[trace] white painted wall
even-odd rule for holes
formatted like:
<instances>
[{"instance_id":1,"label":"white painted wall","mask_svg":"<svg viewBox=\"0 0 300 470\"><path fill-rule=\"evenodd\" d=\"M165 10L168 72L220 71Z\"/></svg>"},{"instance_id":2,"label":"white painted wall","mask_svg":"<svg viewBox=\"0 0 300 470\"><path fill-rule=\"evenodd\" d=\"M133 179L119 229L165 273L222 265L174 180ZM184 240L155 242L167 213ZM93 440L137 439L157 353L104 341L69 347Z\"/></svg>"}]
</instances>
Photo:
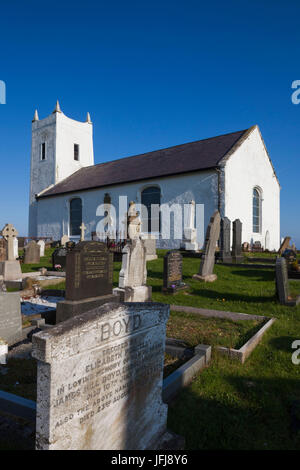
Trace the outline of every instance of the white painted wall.
<instances>
[{"instance_id":1,"label":"white painted wall","mask_svg":"<svg viewBox=\"0 0 300 470\"><path fill-rule=\"evenodd\" d=\"M232 221L239 218L243 224L242 229L242 242L260 241L263 247L265 247L265 239L267 231L269 232L269 242L270 250L278 250L280 245L280 188L269 159L257 125L247 138L226 163L225 168L225 215ZM262 224L261 233L254 233L252 225L252 194L254 186L258 186L262 191Z\"/></svg>"},{"instance_id":2,"label":"white painted wall","mask_svg":"<svg viewBox=\"0 0 300 470\"><path fill-rule=\"evenodd\" d=\"M38 215L37 236L51 236L54 240L59 240L63 234L69 234L69 206L70 200L74 197L81 197L83 208L83 221L87 228L85 235L86 240L91 238L91 232L96 231L97 223L103 218L96 216L96 212L98 205L103 204L105 193L109 193L111 197L111 202L119 212L119 195L127 196L128 200L128 205L131 200L141 203L141 192L146 186L158 185L161 189L161 204L168 203L170 206L175 203L187 204L193 199L198 204L204 204L204 224L199 216L197 223L201 223L202 231L198 230L197 237L198 243L203 244L206 227L212 214L217 208L218 203L217 186L217 174L213 171L206 171L177 176L173 176L128 184L109 187L42 199L38 199ZM167 242L161 241L158 246L171 248L179 248L181 240L173 240L173 231L171 226L171 234L172 240Z\"/></svg>"},{"instance_id":3,"label":"white painted wall","mask_svg":"<svg viewBox=\"0 0 300 470\"><path fill-rule=\"evenodd\" d=\"M46 118L32 123L32 139L31 162L30 191L29 224L29 236L37 236L37 210L35 196L50 186L56 184L82 167L89 166L94 164L93 146L93 131L92 124L88 122L80 122L70 119L61 112L55 112ZM41 161L41 143L46 142L46 159ZM74 161L74 143L79 144L79 161Z\"/></svg>"}]
</instances>

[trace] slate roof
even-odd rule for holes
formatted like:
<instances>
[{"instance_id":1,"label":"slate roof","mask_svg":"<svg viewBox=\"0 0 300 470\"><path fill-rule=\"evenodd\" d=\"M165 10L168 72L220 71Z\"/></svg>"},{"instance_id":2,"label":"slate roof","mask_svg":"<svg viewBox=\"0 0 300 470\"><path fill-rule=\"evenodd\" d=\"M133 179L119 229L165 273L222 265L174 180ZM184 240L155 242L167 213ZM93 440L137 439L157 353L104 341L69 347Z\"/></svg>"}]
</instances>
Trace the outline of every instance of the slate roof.
<instances>
[{"instance_id":1,"label":"slate roof","mask_svg":"<svg viewBox=\"0 0 300 470\"><path fill-rule=\"evenodd\" d=\"M134 156L127 157L112 161L82 168L38 196L38 198L43 198L73 192L108 186L161 177L208 169L216 168L222 159L250 129L240 131L179 145Z\"/></svg>"}]
</instances>

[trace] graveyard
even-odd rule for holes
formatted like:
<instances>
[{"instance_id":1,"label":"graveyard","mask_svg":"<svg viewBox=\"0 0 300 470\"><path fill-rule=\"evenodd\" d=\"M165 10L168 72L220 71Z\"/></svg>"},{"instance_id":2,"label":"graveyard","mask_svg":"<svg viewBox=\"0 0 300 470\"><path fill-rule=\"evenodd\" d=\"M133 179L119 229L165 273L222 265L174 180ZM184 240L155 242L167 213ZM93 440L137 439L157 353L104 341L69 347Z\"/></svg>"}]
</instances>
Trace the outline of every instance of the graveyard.
<instances>
[{"instance_id":1,"label":"graveyard","mask_svg":"<svg viewBox=\"0 0 300 470\"><path fill-rule=\"evenodd\" d=\"M185 440L185 449L295 449L299 447L300 438L298 405L300 399L298 386L299 372L291 360L291 343L298 333L300 325L300 305L292 307L280 304L276 296L275 275L275 266L267 261L274 257L274 253L243 253L243 263L230 264L216 262L213 267L215 282L200 282L194 274L198 272L201 254L193 256L186 252L180 256L162 249L156 249L157 259L147 261L147 272L146 283L151 292L153 305L170 305L170 314L166 324L166 338L177 340L188 352L201 345L211 345L211 359L191 377L187 386L180 388L168 403L167 428ZM40 353L35 353L33 358L26 352L16 357L10 356L0 376L1 390L35 402L38 397L36 359L41 360ZM235 357L222 354L219 348L238 350L263 328L269 318L275 320L243 363ZM164 381L190 361L193 354L174 358L165 348L163 375ZM53 273L53 254L56 248L49 247L37 263L21 263L22 273L33 273L44 267ZM26 420L23 425L28 434L22 443L21 435L12 445L1 433L0 449L35 447ZM122 261L113 261L111 275L111 286L103 290L106 297L113 288L119 290ZM66 279L62 277L46 287L47 292L66 291ZM299 281L289 279L290 294L299 295L300 291ZM251 266L250 257L261 258L262 264ZM82 302L77 289L71 297L77 302ZM80 448L82 444L79 437L72 445ZM23 314L23 327L30 325ZM7 287L8 292L15 293L20 290ZM33 316L33 325L38 325L37 316ZM217 316L209 316L206 312L217 312ZM65 317L56 325L65 325ZM72 277L70 289L74 286L75 281ZM48 328L41 333L47 336ZM240 314L249 315L244 320ZM178 269L180 273L176 289ZM229 317L217 317L223 313ZM59 361L55 367L59 373ZM146 298L145 308L149 304ZM76 273L76 266L71 267ZM169 285L166 275L170 277Z\"/></svg>"}]
</instances>

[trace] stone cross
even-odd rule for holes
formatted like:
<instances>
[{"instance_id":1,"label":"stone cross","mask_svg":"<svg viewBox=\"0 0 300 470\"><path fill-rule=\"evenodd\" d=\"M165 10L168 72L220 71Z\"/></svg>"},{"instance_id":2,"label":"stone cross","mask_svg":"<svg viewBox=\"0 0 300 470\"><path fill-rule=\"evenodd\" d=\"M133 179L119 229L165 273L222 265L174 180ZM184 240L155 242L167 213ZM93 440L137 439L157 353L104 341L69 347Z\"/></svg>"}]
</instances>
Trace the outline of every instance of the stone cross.
<instances>
[{"instance_id":1,"label":"stone cross","mask_svg":"<svg viewBox=\"0 0 300 470\"><path fill-rule=\"evenodd\" d=\"M81 231L80 241L84 241L85 237L85 232L86 228L87 228L83 222L82 223L80 227Z\"/></svg>"},{"instance_id":2,"label":"stone cross","mask_svg":"<svg viewBox=\"0 0 300 470\"><path fill-rule=\"evenodd\" d=\"M1 234L3 237L8 243L7 254L8 252L7 257L8 261L13 261L15 260L14 253L14 238L17 237L18 233L16 229L14 228L12 224L6 224L4 228L2 230Z\"/></svg>"}]
</instances>

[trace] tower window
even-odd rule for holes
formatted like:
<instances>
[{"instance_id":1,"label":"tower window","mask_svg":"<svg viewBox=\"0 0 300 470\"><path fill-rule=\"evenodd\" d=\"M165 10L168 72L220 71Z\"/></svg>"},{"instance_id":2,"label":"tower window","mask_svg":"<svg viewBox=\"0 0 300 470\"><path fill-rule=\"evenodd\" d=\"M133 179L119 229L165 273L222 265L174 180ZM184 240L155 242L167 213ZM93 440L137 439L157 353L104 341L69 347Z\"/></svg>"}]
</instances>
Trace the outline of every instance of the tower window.
<instances>
[{"instance_id":1,"label":"tower window","mask_svg":"<svg viewBox=\"0 0 300 470\"><path fill-rule=\"evenodd\" d=\"M46 158L46 144L44 141L41 145L41 160L45 160Z\"/></svg>"},{"instance_id":2,"label":"tower window","mask_svg":"<svg viewBox=\"0 0 300 470\"><path fill-rule=\"evenodd\" d=\"M74 159L75 161L79 161L79 144L74 144Z\"/></svg>"}]
</instances>

